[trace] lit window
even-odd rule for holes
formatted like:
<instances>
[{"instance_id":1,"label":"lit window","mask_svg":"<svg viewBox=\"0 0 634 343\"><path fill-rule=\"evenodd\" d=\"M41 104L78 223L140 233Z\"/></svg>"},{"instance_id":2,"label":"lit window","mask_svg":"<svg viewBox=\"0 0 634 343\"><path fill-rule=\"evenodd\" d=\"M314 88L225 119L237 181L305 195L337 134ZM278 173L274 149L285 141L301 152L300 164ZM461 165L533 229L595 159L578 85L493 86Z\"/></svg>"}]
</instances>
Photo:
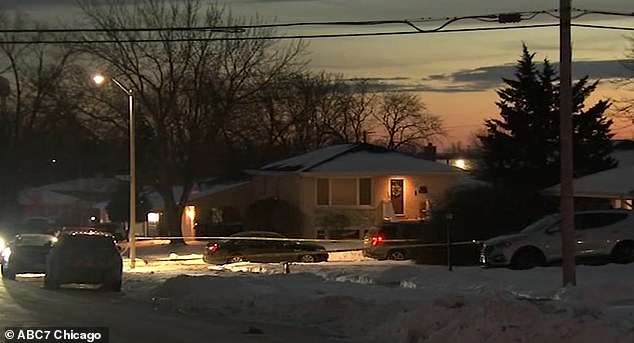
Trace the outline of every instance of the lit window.
<instances>
[{"instance_id":1,"label":"lit window","mask_svg":"<svg viewBox=\"0 0 634 343\"><path fill-rule=\"evenodd\" d=\"M372 205L372 178L364 178L356 179L352 178L332 179L327 179L317 179L317 205L322 206L343 206Z\"/></svg>"},{"instance_id":2,"label":"lit window","mask_svg":"<svg viewBox=\"0 0 634 343\"><path fill-rule=\"evenodd\" d=\"M331 199L332 205L357 205L357 179L331 179L331 186L332 192Z\"/></svg>"}]
</instances>

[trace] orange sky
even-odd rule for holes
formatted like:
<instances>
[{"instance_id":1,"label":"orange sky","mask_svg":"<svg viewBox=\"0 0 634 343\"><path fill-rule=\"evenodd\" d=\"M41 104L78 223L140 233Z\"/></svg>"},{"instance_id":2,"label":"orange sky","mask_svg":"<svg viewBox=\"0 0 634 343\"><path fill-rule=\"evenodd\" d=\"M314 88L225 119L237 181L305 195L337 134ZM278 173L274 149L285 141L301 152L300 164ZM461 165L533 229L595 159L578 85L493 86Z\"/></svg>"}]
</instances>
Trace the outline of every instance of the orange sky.
<instances>
[{"instance_id":1,"label":"orange sky","mask_svg":"<svg viewBox=\"0 0 634 343\"><path fill-rule=\"evenodd\" d=\"M336 73L352 78L372 78L395 89L410 89L420 93L430 112L443 118L449 135L442 142L447 145L457 141L468 146L473 132L481 127L482 121L497 114L495 89L501 86L501 75L512 78L512 68L520 56L523 42L536 54L536 62L547 58L556 66L559 59L559 32L557 28L484 31L467 33L441 33L400 36L365 37L307 40L310 65L313 69ZM299 1L279 0L225 0L226 7L235 15L250 18L257 16L263 22L272 23L401 19L440 18L521 11L546 11L559 8L559 0L518 0L510 1L488 0L303 0ZM615 61L624 59L628 50L633 48L625 37L634 37L630 31L577 28L573 28L573 70L596 79L634 78L634 72L623 68ZM0 7L4 4L50 23L68 22L74 10L71 0L1 0ZM579 9L634 13L634 2L630 0L602 0L599 7L596 0L572 0L573 7ZM407 25L387 27L316 27L296 29L282 33L291 34L356 32L363 31L408 30ZM574 19L572 23L634 27L634 17L589 15ZM591 101L604 97L634 99L634 91L618 90L604 81ZM466 20L450 24L451 29L509 25ZM634 130L628 121L614 124L619 138L633 138ZM522 24L557 23L557 19L547 14L542 14ZM418 24L429 30L442 24L442 20Z\"/></svg>"}]
</instances>

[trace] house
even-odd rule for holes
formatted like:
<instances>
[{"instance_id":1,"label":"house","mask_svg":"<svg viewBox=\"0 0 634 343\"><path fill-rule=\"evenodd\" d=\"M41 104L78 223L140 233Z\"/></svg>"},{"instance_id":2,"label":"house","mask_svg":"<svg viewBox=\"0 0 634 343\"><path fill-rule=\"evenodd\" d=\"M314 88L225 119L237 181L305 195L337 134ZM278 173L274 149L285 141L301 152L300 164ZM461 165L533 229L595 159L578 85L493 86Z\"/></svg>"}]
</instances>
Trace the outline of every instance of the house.
<instances>
[{"instance_id":1,"label":"house","mask_svg":"<svg viewBox=\"0 0 634 343\"><path fill-rule=\"evenodd\" d=\"M85 225L89 223L91 216L101 216L95 205L108 199L117 191L118 181L113 178L95 177L70 180L58 183L24 189L19 193L18 202L22 208L22 217L43 217L54 218L62 225Z\"/></svg>"},{"instance_id":2,"label":"house","mask_svg":"<svg viewBox=\"0 0 634 343\"><path fill-rule=\"evenodd\" d=\"M634 196L634 141L628 140L617 140L613 141L614 149L610 156L618 162L618 165L614 168L577 178L573 180L573 195L575 198L575 206L580 209L615 208L632 209L632 203ZM540 191L542 195L555 197L560 195L560 185L556 185Z\"/></svg>"},{"instance_id":3,"label":"house","mask_svg":"<svg viewBox=\"0 0 634 343\"><path fill-rule=\"evenodd\" d=\"M444 164L426 160L365 143L334 145L286 159L268 164L256 170L247 171L253 176L252 192L253 200L271 198L281 199L296 207L301 212L303 219L300 235L304 237L361 237L365 231L384 220L425 220L432 214L434 204L446 190L454 185L463 174L462 169Z\"/></svg>"},{"instance_id":4,"label":"house","mask_svg":"<svg viewBox=\"0 0 634 343\"><path fill-rule=\"evenodd\" d=\"M614 168L577 178L573 180L573 195L575 198L575 205L580 209L615 208L632 209L632 202L634 191L634 165ZM560 196L560 184L541 190L541 194L547 196Z\"/></svg>"}]
</instances>

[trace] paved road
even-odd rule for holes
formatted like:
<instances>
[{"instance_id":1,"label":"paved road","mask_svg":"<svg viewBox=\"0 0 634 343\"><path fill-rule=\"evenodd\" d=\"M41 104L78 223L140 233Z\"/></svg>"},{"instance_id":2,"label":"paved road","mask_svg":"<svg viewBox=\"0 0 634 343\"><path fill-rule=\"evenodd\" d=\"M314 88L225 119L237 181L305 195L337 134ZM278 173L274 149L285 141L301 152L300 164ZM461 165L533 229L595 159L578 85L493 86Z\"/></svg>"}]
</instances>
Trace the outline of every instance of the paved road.
<instances>
[{"instance_id":1,"label":"paved road","mask_svg":"<svg viewBox=\"0 0 634 343\"><path fill-rule=\"evenodd\" d=\"M19 276L17 281L0 281L0 337L4 327L11 326L82 326L86 327L101 326L110 327L110 343L210 342L253 343L296 342L315 343L344 342L314 328L306 328L231 320L227 318L214 318L206 315L204 319L177 313L157 309L151 304L129 299L124 293L113 293L85 287L64 288L54 291L43 289L42 277L32 278L24 278ZM258 332L247 333L250 328L255 328Z\"/></svg>"}]
</instances>

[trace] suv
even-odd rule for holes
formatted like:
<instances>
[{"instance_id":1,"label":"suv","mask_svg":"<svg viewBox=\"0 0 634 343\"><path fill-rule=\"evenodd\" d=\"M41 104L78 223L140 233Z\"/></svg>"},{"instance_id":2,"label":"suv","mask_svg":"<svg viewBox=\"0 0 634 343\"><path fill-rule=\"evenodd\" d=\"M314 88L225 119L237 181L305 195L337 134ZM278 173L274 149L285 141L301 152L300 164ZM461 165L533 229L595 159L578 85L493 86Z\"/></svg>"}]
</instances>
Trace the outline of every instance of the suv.
<instances>
[{"instance_id":1,"label":"suv","mask_svg":"<svg viewBox=\"0 0 634 343\"><path fill-rule=\"evenodd\" d=\"M400 222L388 222L380 224L377 228L367 232L363 241L364 245L363 252L364 256L381 260L403 260L415 258L419 255L422 249L423 239L423 233L426 223L419 221L404 221Z\"/></svg>"},{"instance_id":2,"label":"suv","mask_svg":"<svg viewBox=\"0 0 634 343\"><path fill-rule=\"evenodd\" d=\"M485 266L509 266L516 269L526 269L562 260L561 244L560 219L560 214L552 214L542 218L528 226L518 233L510 235L499 236L485 241L480 256L480 263ZM634 212L623 210L597 210L575 212L576 258L593 257L609 257L613 261L619 263L628 263L634 261Z\"/></svg>"},{"instance_id":3,"label":"suv","mask_svg":"<svg viewBox=\"0 0 634 343\"><path fill-rule=\"evenodd\" d=\"M57 243L47 256L45 281L45 288L56 289L62 284L71 283L99 284L115 291L121 291L122 275L122 258L113 236L107 233L94 232L71 232L60 235Z\"/></svg>"},{"instance_id":4,"label":"suv","mask_svg":"<svg viewBox=\"0 0 634 343\"><path fill-rule=\"evenodd\" d=\"M16 274L27 273L41 273L45 272L46 258L47 255L57 241L56 236L45 234L19 234L2 250L0 257L2 279L16 280Z\"/></svg>"}]
</instances>

